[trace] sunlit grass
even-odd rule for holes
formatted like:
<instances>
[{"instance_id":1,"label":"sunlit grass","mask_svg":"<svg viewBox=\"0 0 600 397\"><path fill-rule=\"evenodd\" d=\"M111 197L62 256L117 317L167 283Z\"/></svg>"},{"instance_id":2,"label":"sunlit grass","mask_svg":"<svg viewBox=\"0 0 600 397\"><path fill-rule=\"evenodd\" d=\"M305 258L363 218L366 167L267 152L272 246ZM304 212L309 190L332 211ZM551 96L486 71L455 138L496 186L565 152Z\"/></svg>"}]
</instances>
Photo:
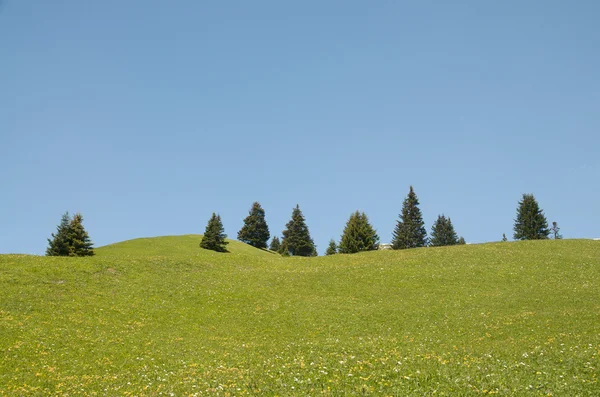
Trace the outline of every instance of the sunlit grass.
<instances>
[{"instance_id":1,"label":"sunlit grass","mask_svg":"<svg viewBox=\"0 0 600 397\"><path fill-rule=\"evenodd\" d=\"M285 258L232 241L228 255L199 249L199 235L136 240L102 248L91 258L53 258L7 255L0 256L0 395L306 395L509 395L600 396L598 380L600 349L600 242L579 240L506 243L380 252L313 258Z\"/></svg>"}]
</instances>

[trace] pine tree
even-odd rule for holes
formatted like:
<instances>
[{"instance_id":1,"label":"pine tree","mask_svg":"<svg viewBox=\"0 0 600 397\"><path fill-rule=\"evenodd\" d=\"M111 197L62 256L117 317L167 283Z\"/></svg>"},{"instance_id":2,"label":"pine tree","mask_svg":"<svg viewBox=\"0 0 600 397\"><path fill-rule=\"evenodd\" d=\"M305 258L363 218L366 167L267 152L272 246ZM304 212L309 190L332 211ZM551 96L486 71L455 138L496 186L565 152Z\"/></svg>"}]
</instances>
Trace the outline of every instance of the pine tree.
<instances>
[{"instance_id":1,"label":"pine tree","mask_svg":"<svg viewBox=\"0 0 600 397\"><path fill-rule=\"evenodd\" d=\"M450 217L446 218L443 214L439 215L436 221L432 227L432 231L431 236L430 245L434 247L437 246L445 246L454 245L458 244L458 236L454 229Z\"/></svg>"},{"instance_id":2,"label":"pine tree","mask_svg":"<svg viewBox=\"0 0 600 397\"><path fill-rule=\"evenodd\" d=\"M552 222L552 226L550 229L550 231L553 236L555 240L560 239L562 239L562 235L559 233L560 229L560 228L557 223L558 222Z\"/></svg>"},{"instance_id":3,"label":"pine tree","mask_svg":"<svg viewBox=\"0 0 600 397\"><path fill-rule=\"evenodd\" d=\"M229 243L225 240L227 236L224 232L224 228L220 216L214 213L213 213L206 227L206 229L201 242L200 247L205 249L212 250L219 252L227 252L226 245Z\"/></svg>"},{"instance_id":4,"label":"pine tree","mask_svg":"<svg viewBox=\"0 0 600 397\"><path fill-rule=\"evenodd\" d=\"M298 205L293 210L291 220L286 225L286 230L283 231L283 235L282 246L287 247L287 252L293 256L316 256L317 254L315 244L311 237L303 215Z\"/></svg>"},{"instance_id":5,"label":"pine tree","mask_svg":"<svg viewBox=\"0 0 600 397\"><path fill-rule=\"evenodd\" d=\"M60 223L57 227L57 231L56 234L52 233L52 239L48 239L49 244L46 251L46 256L68 256L70 252L71 245L69 240L70 236L70 230L71 218L68 212L65 212L62 217Z\"/></svg>"},{"instance_id":6,"label":"pine tree","mask_svg":"<svg viewBox=\"0 0 600 397\"><path fill-rule=\"evenodd\" d=\"M337 254L338 250L338 248L336 243L332 238L329 243L328 247L325 253L326 256Z\"/></svg>"},{"instance_id":7,"label":"pine tree","mask_svg":"<svg viewBox=\"0 0 600 397\"><path fill-rule=\"evenodd\" d=\"M547 239L550 232L546 219L536 200L532 194L523 194L522 200L519 202L519 206L517 209L517 216L514 225L514 240L530 240Z\"/></svg>"},{"instance_id":8,"label":"pine tree","mask_svg":"<svg viewBox=\"0 0 600 397\"><path fill-rule=\"evenodd\" d=\"M392 246L393 249L402 249L419 247L423 247L427 245L426 231L419 206L419 201L411 185L409 193L403 203L402 212L393 233Z\"/></svg>"},{"instance_id":9,"label":"pine tree","mask_svg":"<svg viewBox=\"0 0 600 397\"><path fill-rule=\"evenodd\" d=\"M278 252L280 251L281 245L279 238L276 235L272 240L270 245L269 248L271 251Z\"/></svg>"},{"instance_id":10,"label":"pine tree","mask_svg":"<svg viewBox=\"0 0 600 397\"><path fill-rule=\"evenodd\" d=\"M460 236L462 237L459 237L457 244L458 245L465 245L466 243L465 239L463 238L465 237Z\"/></svg>"},{"instance_id":11,"label":"pine tree","mask_svg":"<svg viewBox=\"0 0 600 397\"><path fill-rule=\"evenodd\" d=\"M363 212L355 211L350 217L343 232L338 249L339 253L354 253L362 251L376 250L379 243L379 237L374 229L369 222L367 215Z\"/></svg>"},{"instance_id":12,"label":"pine tree","mask_svg":"<svg viewBox=\"0 0 600 397\"><path fill-rule=\"evenodd\" d=\"M286 240L284 238L283 241L280 246L280 248L278 252L283 256L286 257L290 256L290 252L288 244Z\"/></svg>"},{"instance_id":13,"label":"pine tree","mask_svg":"<svg viewBox=\"0 0 600 397\"><path fill-rule=\"evenodd\" d=\"M93 244L87 232L83 226L83 217L80 213L76 213L69 225L69 244L70 242L69 256L94 256Z\"/></svg>"},{"instance_id":14,"label":"pine tree","mask_svg":"<svg viewBox=\"0 0 600 397\"><path fill-rule=\"evenodd\" d=\"M505 234L503 232L502 238L502 242L507 242L508 240Z\"/></svg>"},{"instance_id":15,"label":"pine tree","mask_svg":"<svg viewBox=\"0 0 600 397\"><path fill-rule=\"evenodd\" d=\"M258 202L254 202L249 212L249 214L244 220L244 225L238 233L238 240L248 244L257 248L266 249L267 247L267 243L270 237L269 229L265 219L265 211Z\"/></svg>"}]
</instances>

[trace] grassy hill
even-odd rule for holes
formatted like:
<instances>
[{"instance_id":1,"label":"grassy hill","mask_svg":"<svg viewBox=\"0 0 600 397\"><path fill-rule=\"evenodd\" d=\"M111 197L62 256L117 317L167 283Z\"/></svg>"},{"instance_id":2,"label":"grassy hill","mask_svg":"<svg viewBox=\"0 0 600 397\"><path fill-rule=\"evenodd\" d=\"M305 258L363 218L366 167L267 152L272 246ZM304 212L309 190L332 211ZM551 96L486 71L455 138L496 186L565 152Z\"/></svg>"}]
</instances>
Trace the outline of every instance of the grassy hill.
<instances>
[{"instance_id":1,"label":"grassy hill","mask_svg":"<svg viewBox=\"0 0 600 397\"><path fill-rule=\"evenodd\" d=\"M100 248L92 258L53 258L0 254L0 395L399 395L515 395L600 396L600 242L585 240L518 242L379 252L312 258L285 258L232 241L231 253L219 254L198 248L199 235L133 240Z\"/></svg>"}]
</instances>

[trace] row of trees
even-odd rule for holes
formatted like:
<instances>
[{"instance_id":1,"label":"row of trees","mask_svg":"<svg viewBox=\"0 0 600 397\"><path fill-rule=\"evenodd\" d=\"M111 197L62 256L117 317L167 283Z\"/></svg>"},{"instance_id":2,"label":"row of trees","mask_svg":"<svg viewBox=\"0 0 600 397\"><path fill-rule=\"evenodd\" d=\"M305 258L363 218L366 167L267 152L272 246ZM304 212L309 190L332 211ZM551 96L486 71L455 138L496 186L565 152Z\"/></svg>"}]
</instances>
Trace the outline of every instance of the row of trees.
<instances>
[{"instance_id":1,"label":"row of trees","mask_svg":"<svg viewBox=\"0 0 600 397\"><path fill-rule=\"evenodd\" d=\"M432 228L431 240L427 238L417 196L411 185L409 193L403 203L403 208L393 234L392 249L403 249L429 246L439 246L459 244L464 244L464 239L458 237L450 219L443 215L439 216ZM326 252L327 255L338 253L353 253L378 249L380 240L378 235L364 212L357 211L352 214L347 222L340 240L339 244L331 240ZM303 214L298 205L292 210L291 218L282 234L282 238L274 236L268 248L285 256L317 256L316 248ZM238 240L258 248L265 249L270 237L269 229L265 219L265 212L259 203L254 202L237 236ZM208 223L200 247L221 252L226 252L226 235L219 215L213 213Z\"/></svg>"},{"instance_id":2,"label":"row of trees","mask_svg":"<svg viewBox=\"0 0 600 397\"><path fill-rule=\"evenodd\" d=\"M391 249L404 249L431 246L442 246L465 244L464 238L458 236L449 217L440 214L432 227L430 239L428 238L417 196L411 185L409 192L403 203L402 209L393 232ZM46 254L50 256L90 256L94 254L90 238L83 226L83 216L78 213L71 218L67 212L63 216L55 234L48 240L49 244ZM355 211L347 221L339 243L332 239L326 251L326 255L341 253L353 253L378 249L380 242L379 237L364 212ZM553 222L552 228L548 228L548 222L533 195L525 193L518 205L514 228L514 240L547 239L551 233L557 239L562 238L557 223ZM268 248L285 256L317 256L316 246L311 236L303 214L298 205L292 211L291 218L282 234L282 238L274 236ZM266 249L270 236L269 228L266 222L264 210L259 203L254 202L237 236L238 240L260 249ZM219 252L227 252L227 239L220 215L213 213L206 227L200 247ZM504 234L503 241L508 241Z\"/></svg>"},{"instance_id":3,"label":"row of trees","mask_svg":"<svg viewBox=\"0 0 600 397\"><path fill-rule=\"evenodd\" d=\"M60 223L57 227L56 233L52 233L52 238L47 240L49 244L46 251L46 256L90 256L94 255L93 244L88 234L83 225L83 216L78 212L71 218L67 211L62 217Z\"/></svg>"}]
</instances>

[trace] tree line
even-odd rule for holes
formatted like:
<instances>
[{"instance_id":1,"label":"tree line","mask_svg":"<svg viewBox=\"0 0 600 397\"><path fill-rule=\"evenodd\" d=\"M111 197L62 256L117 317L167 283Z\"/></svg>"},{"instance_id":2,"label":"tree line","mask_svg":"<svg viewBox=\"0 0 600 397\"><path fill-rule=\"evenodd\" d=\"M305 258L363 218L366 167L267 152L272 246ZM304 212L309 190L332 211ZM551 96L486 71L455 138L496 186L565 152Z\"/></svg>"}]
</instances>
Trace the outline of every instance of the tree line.
<instances>
[{"instance_id":1,"label":"tree line","mask_svg":"<svg viewBox=\"0 0 600 397\"><path fill-rule=\"evenodd\" d=\"M268 243L271 237L265 217L265 211L258 202L254 202L237 235L237 240L260 249L268 249L284 256L317 256L316 246L311 236L304 216L298 205L293 209L290 221L286 224L281 237L276 236ZM408 194L403 202L402 209L392 234L392 241L389 248L396 250L423 247L434 247L466 244L465 239L457 234L450 218L442 214L438 216L431 229L431 236L427 236L418 198L411 185ZM365 213L357 210L350 215L339 241L331 239L325 253L327 255L340 254L348 254L379 249L380 239ZM91 241L88 234L83 227L83 217L78 212L72 219L67 212L63 215L56 234L52 234L46 254L50 256L90 256L94 254ZM558 224L553 221L551 229L543 212L532 194L524 194L518 204L513 236L515 240L526 240L547 239L551 235L556 239L562 238ZM213 213L207 224L200 244L201 248L227 253L227 238L220 215ZM508 241L504 233L501 241Z\"/></svg>"}]
</instances>

